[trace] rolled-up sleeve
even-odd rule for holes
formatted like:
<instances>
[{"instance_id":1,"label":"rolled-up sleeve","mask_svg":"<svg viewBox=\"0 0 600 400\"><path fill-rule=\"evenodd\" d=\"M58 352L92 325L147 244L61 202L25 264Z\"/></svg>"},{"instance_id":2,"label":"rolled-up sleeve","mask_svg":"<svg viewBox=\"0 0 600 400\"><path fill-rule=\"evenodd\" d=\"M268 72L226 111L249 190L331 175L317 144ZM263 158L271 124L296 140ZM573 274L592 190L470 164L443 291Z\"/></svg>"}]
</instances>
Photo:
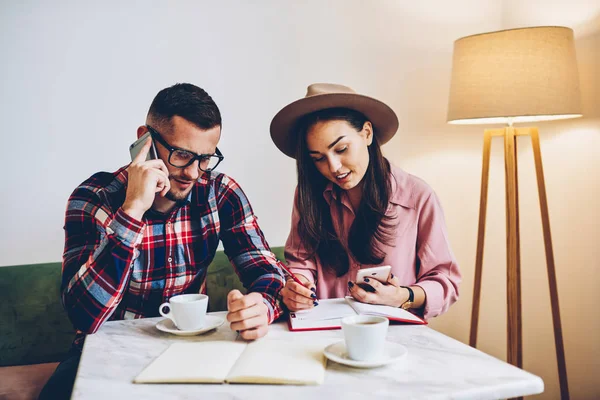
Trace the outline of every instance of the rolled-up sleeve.
<instances>
[{"instance_id":1,"label":"rolled-up sleeve","mask_svg":"<svg viewBox=\"0 0 600 400\"><path fill-rule=\"evenodd\" d=\"M426 319L437 316L447 311L450 306L457 301L459 294L459 285L461 281L461 274L454 255L450 247L444 215L440 202L435 193L431 192L422 205L418 222L417 253L419 264L419 270L416 285L420 286L425 292L426 298L423 315Z\"/></svg>"}]
</instances>

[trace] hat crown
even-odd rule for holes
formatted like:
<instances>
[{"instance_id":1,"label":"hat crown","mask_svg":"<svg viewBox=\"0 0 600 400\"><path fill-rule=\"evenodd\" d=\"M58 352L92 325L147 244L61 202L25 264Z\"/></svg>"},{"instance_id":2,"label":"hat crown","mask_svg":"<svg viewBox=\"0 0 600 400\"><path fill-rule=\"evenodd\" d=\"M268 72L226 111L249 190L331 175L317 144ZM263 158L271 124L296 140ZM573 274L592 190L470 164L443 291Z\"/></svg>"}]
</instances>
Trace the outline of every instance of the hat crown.
<instances>
[{"instance_id":1,"label":"hat crown","mask_svg":"<svg viewBox=\"0 0 600 400\"><path fill-rule=\"evenodd\" d=\"M306 98L318 95L338 93L355 94L357 93L351 88L343 85L327 83L316 83L308 86L307 91Z\"/></svg>"}]
</instances>

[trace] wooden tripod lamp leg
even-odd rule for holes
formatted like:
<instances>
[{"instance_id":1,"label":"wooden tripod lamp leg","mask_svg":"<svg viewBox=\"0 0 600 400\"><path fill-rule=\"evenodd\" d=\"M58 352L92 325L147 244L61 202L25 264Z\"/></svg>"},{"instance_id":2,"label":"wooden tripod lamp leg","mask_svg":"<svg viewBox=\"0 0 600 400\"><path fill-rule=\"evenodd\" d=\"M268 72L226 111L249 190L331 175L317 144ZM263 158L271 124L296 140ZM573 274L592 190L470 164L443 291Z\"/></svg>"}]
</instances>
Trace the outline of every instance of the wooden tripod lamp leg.
<instances>
[{"instance_id":1,"label":"wooden tripod lamp leg","mask_svg":"<svg viewBox=\"0 0 600 400\"><path fill-rule=\"evenodd\" d=\"M517 320L518 331L517 336L518 343L517 344L517 356L516 365L521 369L523 365L523 358L522 321L522 299L521 276L521 263L520 240L520 224L519 201L518 165L517 142L517 134L514 137L514 150L515 172L515 185L516 213L516 252L517 250L516 259L516 277L517 297L516 304L518 305Z\"/></svg>"},{"instance_id":2,"label":"wooden tripod lamp leg","mask_svg":"<svg viewBox=\"0 0 600 400\"><path fill-rule=\"evenodd\" d=\"M505 129L504 146L505 152L506 216L507 258L507 342L508 346L507 361L511 364L520 367L519 362L522 358L522 325L520 297L521 287L520 283L519 258L518 207L518 197L515 144L515 130L512 126Z\"/></svg>"},{"instance_id":3,"label":"wooden tripod lamp leg","mask_svg":"<svg viewBox=\"0 0 600 400\"><path fill-rule=\"evenodd\" d=\"M482 274L482 270L485 230L489 174L490 155L493 130L485 130L484 137L481 185L479 215L478 232L476 256L474 286L469 344L473 347L476 347L480 299Z\"/></svg>"},{"instance_id":4,"label":"wooden tripod lamp leg","mask_svg":"<svg viewBox=\"0 0 600 400\"><path fill-rule=\"evenodd\" d=\"M540 146L539 137L537 128L531 128L530 133L532 140L532 144L536 171L540 205L547 266L550 296L553 320L555 344L559 376L561 395L562 400L569 399L569 395L567 375L562 333L558 294L555 267L547 201Z\"/></svg>"}]
</instances>

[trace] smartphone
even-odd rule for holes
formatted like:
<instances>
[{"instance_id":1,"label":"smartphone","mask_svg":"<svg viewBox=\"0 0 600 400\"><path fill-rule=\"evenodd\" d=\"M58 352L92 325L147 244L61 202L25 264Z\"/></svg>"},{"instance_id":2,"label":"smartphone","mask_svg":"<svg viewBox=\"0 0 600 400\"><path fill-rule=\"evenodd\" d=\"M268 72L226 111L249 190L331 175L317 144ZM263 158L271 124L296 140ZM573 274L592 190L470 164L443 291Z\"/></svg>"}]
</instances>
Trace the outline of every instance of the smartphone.
<instances>
[{"instance_id":1,"label":"smartphone","mask_svg":"<svg viewBox=\"0 0 600 400\"><path fill-rule=\"evenodd\" d=\"M141 137L132 144L131 144L129 149L132 161L138 155L145 143L149 136L150 138L152 134L148 131ZM152 159L156 159L158 158L155 146L153 139L146 160L147 161Z\"/></svg>"},{"instance_id":2,"label":"smartphone","mask_svg":"<svg viewBox=\"0 0 600 400\"><path fill-rule=\"evenodd\" d=\"M386 283L390 277L391 271L391 266L382 266L362 269L357 272L356 279L356 284L364 290L368 292L374 292L375 290L369 284L364 282L364 278L374 279L382 283Z\"/></svg>"}]
</instances>

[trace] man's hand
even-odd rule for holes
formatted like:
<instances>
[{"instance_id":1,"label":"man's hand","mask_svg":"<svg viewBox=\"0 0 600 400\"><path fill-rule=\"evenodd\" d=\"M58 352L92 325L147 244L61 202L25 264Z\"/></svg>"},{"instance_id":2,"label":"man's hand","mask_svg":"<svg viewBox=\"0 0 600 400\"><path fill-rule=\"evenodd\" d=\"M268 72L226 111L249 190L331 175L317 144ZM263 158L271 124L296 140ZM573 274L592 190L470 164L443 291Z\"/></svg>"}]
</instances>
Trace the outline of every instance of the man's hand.
<instances>
[{"instance_id":1,"label":"man's hand","mask_svg":"<svg viewBox=\"0 0 600 400\"><path fill-rule=\"evenodd\" d=\"M152 139L149 137L139 153L132 162L127 169L128 173L128 177L126 197L121 209L131 217L141 221L143 215L152 205L155 198L155 194L159 192L163 197L170 190L169 173L164 162L160 159L146 161L147 155L152 144Z\"/></svg>"},{"instance_id":2,"label":"man's hand","mask_svg":"<svg viewBox=\"0 0 600 400\"><path fill-rule=\"evenodd\" d=\"M231 330L239 331L242 338L246 340L253 340L264 336L268 331L268 309L263 300L263 296L255 292L244 295L238 290L233 290L229 292L227 299L228 307L227 319L230 323Z\"/></svg>"},{"instance_id":3,"label":"man's hand","mask_svg":"<svg viewBox=\"0 0 600 400\"><path fill-rule=\"evenodd\" d=\"M374 290L374 292L368 292L362 288L357 283L351 282L348 283L350 293L353 298L360 302L381 305L386 305L394 307L400 307L408 299L409 295L408 290L399 286L399 281L397 277L391 276L385 284L371 278L365 278L363 284L371 286Z\"/></svg>"},{"instance_id":4,"label":"man's hand","mask_svg":"<svg viewBox=\"0 0 600 400\"><path fill-rule=\"evenodd\" d=\"M279 292L282 299L288 310L293 311L303 310L312 308L319 304L316 300L315 287L306 277L300 274L296 274L297 278L303 282L303 286L299 284L292 279L288 279L284 288Z\"/></svg>"}]
</instances>

